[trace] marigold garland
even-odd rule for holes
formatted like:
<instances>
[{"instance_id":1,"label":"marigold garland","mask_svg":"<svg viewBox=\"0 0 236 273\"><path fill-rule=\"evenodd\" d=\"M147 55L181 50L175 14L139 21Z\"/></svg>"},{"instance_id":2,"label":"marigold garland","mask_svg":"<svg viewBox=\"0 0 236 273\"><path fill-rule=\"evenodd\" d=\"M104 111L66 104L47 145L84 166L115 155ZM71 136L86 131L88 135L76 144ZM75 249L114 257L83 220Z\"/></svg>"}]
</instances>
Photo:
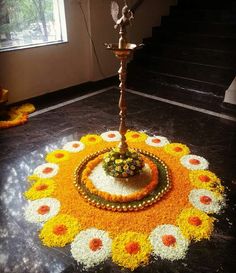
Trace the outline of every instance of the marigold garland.
<instances>
[{"instance_id":1,"label":"marigold garland","mask_svg":"<svg viewBox=\"0 0 236 273\"><path fill-rule=\"evenodd\" d=\"M113 240L112 249L112 258L115 263L132 270L143 264L147 264L152 251L152 247L148 238L151 233L163 225L176 225L172 233L164 234L161 242L168 248L168 252L162 252L161 257L169 260L180 259L184 257L188 244L188 240L198 241L204 239L209 239L212 232L214 219L193 206L200 208L204 211L211 198L215 202L222 196L224 189L216 175L203 169L208 167L208 162L202 157L191 155L180 156L168 151L168 147L174 148L178 147L189 153L187 146L179 143L170 146L164 138L162 146L153 145L155 137L147 135L141 132L129 131L126 136L129 147L144 150L153 154L165 162L171 172L172 188L160 201L144 210L137 212L115 212L103 210L89 205L73 186L74 172L83 159L87 156L101 150L114 147L117 143L113 141L108 141L97 135L89 135L82 137L80 141L72 142L63 146L68 150L58 150L51 153L45 157L51 162L39 165L28 179L34 183L25 194L26 198L33 200L39 200L43 197L51 197L59 201L61 205L59 213L44 224L39 236L44 245L51 247L57 246L61 247L73 241L79 231L94 228L101 231L108 232ZM90 251L95 251L102 248L102 240L97 234L92 240ZM206 210L206 212L219 212L223 205L223 203L213 203L212 209ZM171 252L172 248L182 236L186 239L178 241L182 244L179 252ZM97 163L98 158L93 162L88 163L84 179ZM82 263L86 268L95 265L90 258L84 259ZM59 157L67 160L55 161L55 154L59 151L64 155ZM49 209L45 206L39 208L38 213L46 214ZM158 255L155 249L159 249L161 244L152 242L154 247L154 256ZM106 256L98 256L98 263L104 260ZM81 256L75 251L75 258L79 260ZM199 199L206 206L198 206ZM177 228L181 234L173 232ZM197 165L201 170L194 170ZM213 195L208 192L203 189L212 191ZM178 149L177 153L183 152ZM74 148L74 144L79 145ZM199 192L194 191L199 188Z\"/></svg>"},{"instance_id":2,"label":"marigold garland","mask_svg":"<svg viewBox=\"0 0 236 273\"><path fill-rule=\"evenodd\" d=\"M5 129L3 128L8 128L24 124L25 123L28 121L28 114L34 112L35 110L35 109L34 105L28 103L23 105L19 107L12 107L8 112L9 119L0 121L0 128Z\"/></svg>"}]
</instances>

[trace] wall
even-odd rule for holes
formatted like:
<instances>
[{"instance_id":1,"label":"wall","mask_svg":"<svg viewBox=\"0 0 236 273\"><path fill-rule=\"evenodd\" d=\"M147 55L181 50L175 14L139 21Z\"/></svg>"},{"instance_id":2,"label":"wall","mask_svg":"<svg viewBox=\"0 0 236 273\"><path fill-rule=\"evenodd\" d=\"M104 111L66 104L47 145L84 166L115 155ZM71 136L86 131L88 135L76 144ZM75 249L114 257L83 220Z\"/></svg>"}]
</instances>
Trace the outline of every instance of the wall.
<instances>
[{"instance_id":1,"label":"wall","mask_svg":"<svg viewBox=\"0 0 236 273\"><path fill-rule=\"evenodd\" d=\"M118 33L113 29L114 24L110 14L110 0L81 0L83 8L88 24L88 28L91 34L103 72L100 71L86 28L82 12L76 0L65 0L65 8L69 43L24 49L0 53L0 82L3 87L9 89L9 101L10 103L19 101L85 82L97 80L117 74L118 65L117 61L110 51L104 50L103 42L117 42L118 38ZM151 27L160 24L160 16L168 14L169 5L175 3L175 0L145 0L135 15L135 20L128 37L135 43L141 42L143 37L147 37L151 35ZM135 3L135 0L129 0L129 4ZM116 0L121 5L124 1ZM150 14L151 12L153 16L146 16Z\"/></svg>"},{"instance_id":2,"label":"wall","mask_svg":"<svg viewBox=\"0 0 236 273\"><path fill-rule=\"evenodd\" d=\"M224 101L225 103L229 103L235 105L236 105L236 76L235 78L229 87L226 91Z\"/></svg>"}]
</instances>

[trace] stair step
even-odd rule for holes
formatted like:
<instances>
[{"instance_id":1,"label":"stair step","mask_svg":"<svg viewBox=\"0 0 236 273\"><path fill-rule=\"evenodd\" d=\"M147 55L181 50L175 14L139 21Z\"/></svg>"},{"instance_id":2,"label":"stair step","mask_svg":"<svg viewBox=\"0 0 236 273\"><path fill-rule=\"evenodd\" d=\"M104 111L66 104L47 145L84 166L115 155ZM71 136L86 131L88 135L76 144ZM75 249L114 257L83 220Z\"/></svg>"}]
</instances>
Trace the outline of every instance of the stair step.
<instances>
[{"instance_id":1,"label":"stair step","mask_svg":"<svg viewBox=\"0 0 236 273\"><path fill-rule=\"evenodd\" d=\"M191 78L201 81L210 82L216 84L225 85L229 85L232 81L236 74L236 70L229 68L222 68L211 66L194 63L186 62L173 59L154 57L150 55L144 54L140 55L138 59L134 59L134 64L140 64L146 69L162 73L172 74L180 77L184 77Z\"/></svg>"},{"instance_id":2,"label":"stair step","mask_svg":"<svg viewBox=\"0 0 236 273\"><path fill-rule=\"evenodd\" d=\"M233 5L233 1L228 0L221 1L223 0L216 1L218 0L179 0L178 2L178 6L182 8L191 8L212 9L227 8L231 8Z\"/></svg>"},{"instance_id":3,"label":"stair step","mask_svg":"<svg viewBox=\"0 0 236 273\"><path fill-rule=\"evenodd\" d=\"M159 84L160 83L164 85L171 86L177 88L186 89L193 92L204 94L209 96L213 95L223 99L226 88L227 90L227 85L223 85L214 83L201 81L193 78L189 78L168 73L166 73L145 68L141 65L138 65L132 62L128 65L129 72L128 81L129 85L132 81L132 85L154 85L155 87L155 82Z\"/></svg>"},{"instance_id":4,"label":"stair step","mask_svg":"<svg viewBox=\"0 0 236 273\"><path fill-rule=\"evenodd\" d=\"M139 55L148 54L152 55L155 57L161 57L174 59L202 64L217 66L231 68L236 68L236 52L231 52L216 50L207 49L182 46L178 46L165 43L158 43L152 44L152 43L145 45L143 49L135 52L135 56L137 56L137 59Z\"/></svg>"},{"instance_id":5,"label":"stair step","mask_svg":"<svg viewBox=\"0 0 236 273\"><path fill-rule=\"evenodd\" d=\"M194 33L207 34L220 36L221 35L225 36L230 35L234 35L235 33L236 27L236 23L215 23L211 22L195 21L191 21L180 19L182 20L177 20L173 19L170 17L163 17L162 19L161 26L165 28L165 29L179 31L189 33Z\"/></svg>"},{"instance_id":6,"label":"stair step","mask_svg":"<svg viewBox=\"0 0 236 273\"><path fill-rule=\"evenodd\" d=\"M226 36L218 37L220 36L207 35L191 33L184 33L180 31L178 32L172 30L166 30L160 27L154 27L153 30L153 36L152 38L144 39L144 44L151 42L154 43L161 41L162 43L166 43L178 46L178 45L185 46L195 47L198 48L215 49L235 52L236 44L236 35L229 37L231 36Z\"/></svg>"},{"instance_id":7,"label":"stair step","mask_svg":"<svg viewBox=\"0 0 236 273\"><path fill-rule=\"evenodd\" d=\"M214 22L223 23L236 23L236 12L234 12L230 9L206 10L208 9L180 9L179 6L172 6L170 9L170 18L175 19L182 19L190 21Z\"/></svg>"}]
</instances>

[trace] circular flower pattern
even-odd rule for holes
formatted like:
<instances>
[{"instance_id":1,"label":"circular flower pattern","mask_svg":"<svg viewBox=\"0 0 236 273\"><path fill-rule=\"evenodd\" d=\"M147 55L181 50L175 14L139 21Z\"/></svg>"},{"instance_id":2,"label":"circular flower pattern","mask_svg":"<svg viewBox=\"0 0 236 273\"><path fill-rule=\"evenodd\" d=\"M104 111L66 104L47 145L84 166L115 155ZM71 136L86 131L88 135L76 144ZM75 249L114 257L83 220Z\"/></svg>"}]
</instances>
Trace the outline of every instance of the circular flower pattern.
<instances>
[{"instance_id":1,"label":"circular flower pattern","mask_svg":"<svg viewBox=\"0 0 236 273\"><path fill-rule=\"evenodd\" d=\"M80 141L86 145L93 145L97 144L102 141L102 137L98 135L94 134L88 134L90 135L83 136Z\"/></svg>"},{"instance_id":2,"label":"circular flower pattern","mask_svg":"<svg viewBox=\"0 0 236 273\"><path fill-rule=\"evenodd\" d=\"M222 193L224 192L224 188L221 184L220 180L215 174L210 171L206 170L194 170L196 171L192 171L189 173L189 177L190 181L194 187L199 188L207 189L214 192L218 193Z\"/></svg>"},{"instance_id":3,"label":"circular flower pattern","mask_svg":"<svg viewBox=\"0 0 236 273\"><path fill-rule=\"evenodd\" d=\"M152 248L147 235L135 232L127 232L121 234L114 239L112 245L112 260L119 265L130 269L133 270L142 264L143 265L148 263L150 254L152 249Z\"/></svg>"},{"instance_id":4,"label":"circular flower pattern","mask_svg":"<svg viewBox=\"0 0 236 273\"><path fill-rule=\"evenodd\" d=\"M46 161L52 163L57 163L62 162L69 159L69 153L67 151L63 150L56 150L50 153L46 156Z\"/></svg>"},{"instance_id":5,"label":"circular flower pattern","mask_svg":"<svg viewBox=\"0 0 236 273\"><path fill-rule=\"evenodd\" d=\"M192 240L199 241L202 239L209 239L211 234L213 230L213 225L214 219L210 217L206 214L197 209L193 208L188 208L190 209L184 209L180 214L177 220L177 224L178 224L180 228L182 233L187 239Z\"/></svg>"},{"instance_id":6,"label":"circular flower pattern","mask_svg":"<svg viewBox=\"0 0 236 273\"><path fill-rule=\"evenodd\" d=\"M155 256L159 256L163 259L167 259L172 261L182 259L184 258L188 249L189 243L189 242L181 233L179 228L173 225L160 225L162 226L157 226L151 233L149 238L153 247L153 252Z\"/></svg>"},{"instance_id":7,"label":"circular flower pattern","mask_svg":"<svg viewBox=\"0 0 236 273\"><path fill-rule=\"evenodd\" d=\"M219 213L224 205L224 199L221 195L217 194L205 189L195 189L190 192L189 199L190 203L196 208L207 213Z\"/></svg>"},{"instance_id":8,"label":"circular flower pattern","mask_svg":"<svg viewBox=\"0 0 236 273\"><path fill-rule=\"evenodd\" d=\"M75 238L71 245L71 252L76 261L82 264L85 268L89 268L99 264L103 262L108 259L111 255L111 249L112 241L109 236L107 232L95 228L91 228L86 230L81 231Z\"/></svg>"},{"instance_id":9,"label":"circular flower pattern","mask_svg":"<svg viewBox=\"0 0 236 273\"><path fill-rule=\"evenodd\" d=\"M201 170L208 169L208 165L209 165L208 161L204 158L199 156L190 154L191 155L186 155L182 157L181 157L180 161L183 166L190 170Z\"/></svg>"},{"instance_id":10,"label":"circular flower pattern","mask_svg":"<svg viewBox=\"0 0 236 273\"><path fill-rule=\"evenodd\" d=\"M140 142L145 141L148 136L144 133L142 132L131 131L127 131L126 135L125 135L128 142Z\"/></svg>"},{"instance_id":11,"label":"circular flower pattern","mask_svg":"<svg viewBox=\"0 0 236 273\"><path fill-rule=\"evenodd\" d=\"M43 244L49 247L62 247L66 245L68 243L72 242L74 238L81 228L77 219L71 216L64 214L59 214L48 221L46 222L40 232L39 237L42 241Z\"/></svg>"},{"instance_id":12,"label":"circular flower pattern","mask_svg":"<svg viewBox=\"0 0 236 273\"><path fill-rule=\"evenodd\" d=\"M196 155L186 154L190 152L187 146L179 143L170 144L166 138L159 136L148 136L142 132L128 131L126 135L130 149L143 150L156 156L167 165L172 174L172 187L167 196L144 210L137 212L111 212L91 206L74 186L74 173L84 158L101 150L114 148L120 132L110 131L100 135L89 135L82 137L80 141L72 141L64 145L63 150L57 150L47 155L48 163L38 166L28 178L33 184L25 193L25 197L31 200L25 210L25 218L31 222L45 222L40 232L39 236L45 246L52 247L62 247L72 242L71 251L75 259L85 268L89 268L101 263L111 256L113 261L121 266L132 270L149 262L149 257L153 252L154 258L158 257L172 261L184 258L191 240L196 241L204 239L209 239L213 229L214 218L206 215L212 213L220 213L225 204L224 199L224 189L219 178L213 173L207 170L208 162L202 157ZM87 165L92 173L95 168L91 165ZM109 235L113 239L112 243Z\"/></svg>"},{"instance_id":13,"label":"circular flower pattern","mask_svg":"<svg viewBox=\"0 0 236 273\"><path fill-rule=\"evenodd\" d=\"M165 137L161 136L148 136L146 140L145 141L146 144L154 147L162 147L166 145L167 144L169 144L169 140Z\"/></svg>"},{"instance_id":14,"label":"circular flower pattern","mask_svg":"<svg viewBox=\"0 0 236 273\"><path fill-rule=\"evenodd\" d=\"M57 164L53 163L46 163L44 164L43 164L37 167L34 171L34 175L35 175L40 178L50 178L56 176L59 170L59 166Z\"/></svg>"},{"instance_id":15,"label":"circular flower pattern","mask_svg":"<svg viewBox=\"0 0 236 273\"><path fill-rule=\"evenodd\" d=\"M85 147L85 145L80 141L73 141L66 143L63 147L63 149L67 151L72 153L76 153L82 151Z\"/></svg>"},{"instance_id":16,"label":"circular flower pattern","mask_svg":"<svg viewBox=\"0 0 236 273\"><path fill-rule=\"evenodd\" d=\"M40 199L32 201L29 202L28 206L25 207L25 217L27 221L34 223L42 222L46 221L55 216L59 212L60 208L60 203L57 199L53 198L43 198L41 199Z\"/></svg>"},{"instance_id":17,"label":"circular flower pattern","mask_svg":"<svg viewBox=\"0 0 236 273\"><path fill-rule=\"evenodd\" d=\"M121 140L121 136L119 132L117 131L107 131L109 132L105 132L101 134L102 139L108 142L112 142L119 141Z\"/></svg>"},{"instance_id":18,"label":"circular flower pattern","mask_svg":"<svg viewBox=\"0 0 236 273\"><path fill-rule=\"evenodd\" d=\"M27 199L33 200L41 198L50 196L54 191L56 187L54 180L50 179L37 179L37 182L34 183L31 188L27 190L24 194Z\"/></svg>"},{"instance_id":19,"label":"circular flower pattern","mask_svg":"<svg viewBox=\"0 0 236 273\"><path fill-rule=\"evenodd\" d=\"M190 153L190 152L189 148L185 145L180 143L173 143L165 145L164 150L168 153L174 156L176 156L181 157Z\"/></svg>"}]
</instances>

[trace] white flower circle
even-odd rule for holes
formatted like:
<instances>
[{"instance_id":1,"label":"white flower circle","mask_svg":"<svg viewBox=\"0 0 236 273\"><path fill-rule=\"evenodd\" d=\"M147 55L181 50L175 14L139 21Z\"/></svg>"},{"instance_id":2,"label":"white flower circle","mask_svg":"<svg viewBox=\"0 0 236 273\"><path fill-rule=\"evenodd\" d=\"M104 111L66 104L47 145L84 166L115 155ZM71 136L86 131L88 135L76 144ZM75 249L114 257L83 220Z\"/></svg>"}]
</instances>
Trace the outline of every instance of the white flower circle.
<instances>
[{"instance_id":1,"label":"white flower circle","mask_svg":"<svg viewBox=\"0 0 236 273\"><path fill-rule=\"evenodd\" d=\"M76 153L82 151L85 147L85 146L82 142L78 141L73 141L66 143L63 147L63 149L69 152Z\"/></svg>"},{"instance_id":2,"label":"white flower circle","mask_svg":"<svg viewBox=\"0 0 236 273\"><path fill-rule=\"evenodd\" d=\"M186 155L180 158L180 161L183 166L190 170L203 170L208 169L209 164L207 160L204 158L196 155L188 154L190 155Z\"/></svg>"},{"instance_id":3,"label":"white flower circle","mask_svg":"<svg viewBox=\"0 0 236 273\"><path fill-rule=\"evenodd\" d=\"M151 146L158 147L162 147L170 143L169 141L166 137L160 136L154 136L150 137L150 135L146 140L145 142L147 142L145 143Z\"/></svg>"},{"instance_id":4,"label":"white flower circle","mask_svg":"<svg viewBox=\"0 0 236 273\"><path fill-rule=\"evenodd\" d=\"M85 269L89 268L101 263L107 259L111 256L111 247L112 241L109 236L107 232L94 228L90 228L79 233L74 240L71 245L71 251L72 255L76 260L78 262L82 264Z\"/></svg>"},{"instance_id":5,"label":"white flower circle","mask_svg":"<svg viewBox=\"0 0 236 273\"><path fill-rule=\"evenodd\" d=\"M224 198L220 195L218 195L206 189L195 189L191 191L189 195L189 200L192 205L198 209L207 213L219 213L224 206L225 202L224 203Z\"/></svg>"},{"instance_id":6,"label":"white flower circle","mask_svg":"<svg viewBox=\"0 0 236 273\"><path fill-rule=\"evenodd\" d=\"M44 198L36 200L32 201L29 201L28 205L25 208L25 212L24 212L26 220L33 223L44 222L48 220L54 216L59 213L60 207L60 203L57 199L53 198Z\"/></svg>"},{"instance_id":7,"label":"white flower circle","mask_svg":"<svg viewBox=\"0 0 236 273\"><path fill-rule=\"evenodd\" d=\"M47 163L43 164L37 167L34 171L34 175L36 175L40 178L50 178L54 176L58 173L59 169L59 166L57 164L53 163Z\"/></svg>"},{"instance_id":8,"label":"white flower circle","mask_svg":"<svg viewBox=\"0 0 236 273\"><path fill-rule=\"evenodd\" d=\"M159 256L163 259L166 259L172 261L182 259L184 258L187 252L189 244L189 242L181 233L179 228L173 225L160 225L155 228L151 233L149 237L151 243L153 247L153 250L154 256ZM166 245L164 239L162 238L166 237L167 236L171 237L173 241L171 242L174 244Z\"/></svg>"},{"instance_id":9,"label":"white flower circle","mask_svg":"<svg viewBox=\"0 0 236 273\"><path fill-rule=\"evenodd\" d=\"M103 139L104 140L108 142L119 141L121 140L121 136L119 132L117 131L107 131L109 132L105 132L101 134L101 136Z\"/></svg>"}]
</instances>

